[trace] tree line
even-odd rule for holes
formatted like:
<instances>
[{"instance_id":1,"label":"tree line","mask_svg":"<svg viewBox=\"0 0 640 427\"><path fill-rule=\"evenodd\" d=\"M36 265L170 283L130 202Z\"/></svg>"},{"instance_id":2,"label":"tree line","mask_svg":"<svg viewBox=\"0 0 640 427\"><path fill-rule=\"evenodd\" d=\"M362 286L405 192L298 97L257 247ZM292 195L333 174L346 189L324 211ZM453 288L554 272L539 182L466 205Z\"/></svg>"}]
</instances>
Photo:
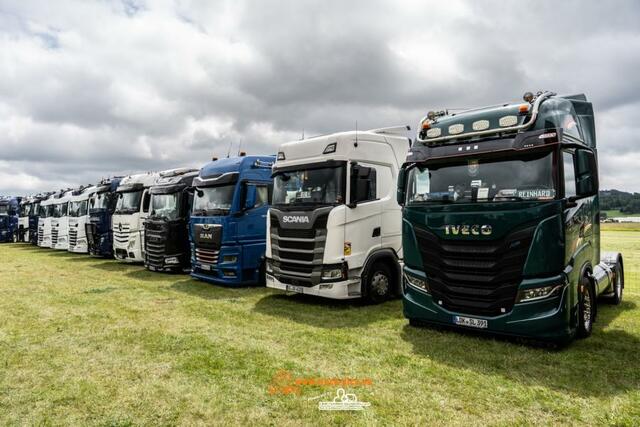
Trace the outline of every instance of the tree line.
<instances>
[{"instance_id":1,"label":"tree line","mask_svg":"<svg viewBox=\"0 0 640 427\"><path fill-rule=\"evenodd\" d=\"M619 210L623 213L628 214L640 214L640 193L630 193L617 190L604 190L600 192L600 210Z\"/></svg>"}]
</instances>

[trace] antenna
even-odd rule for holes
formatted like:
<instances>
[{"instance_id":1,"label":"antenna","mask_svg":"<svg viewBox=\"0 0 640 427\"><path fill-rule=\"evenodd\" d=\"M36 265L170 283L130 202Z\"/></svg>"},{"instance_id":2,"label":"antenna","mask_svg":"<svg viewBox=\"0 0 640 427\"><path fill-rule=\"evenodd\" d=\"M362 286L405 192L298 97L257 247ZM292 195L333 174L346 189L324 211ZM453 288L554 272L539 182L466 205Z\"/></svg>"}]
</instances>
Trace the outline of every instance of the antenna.
<instances>
[{"instance_id":1,"label":"antenna","mask_svg":"<svg viewBox=\"0 0 640 427\"><path fill-rule=\"evenodd\" d=\"M304 140L305 138L305 130L303 127L302 131L301 140Z\"/></svg>"},{"instance_id":2,"label":"antenna","mask_svg":"<svg viewBox=\"0 0 640 427\"><path fill-rule=\"evenodd\" d=\"M242 138L240 138L239 143L237 156L240 156L242 143Z\"/></svg>"},{"instance_id":3,"label":"antenna","mask_svg":"<svg viewBox=\"0 0 640 427\"><path fill-rule=\"evenodd\" d=\"M354 147L357 147L358 145L358 122L356 119L355 126L355 140Z\"/></svg>"},{"instance_id":4,"label":"antenna","mask_svg":"<svg viewBox=\"0 0 640 427\"><path fill-rule=\"evenodd\" d=\"M232 141L230 140L228 149L227 156L225 157L229 158L230 157L230 153L232 145Z\"/></svg>"}]
</instances>

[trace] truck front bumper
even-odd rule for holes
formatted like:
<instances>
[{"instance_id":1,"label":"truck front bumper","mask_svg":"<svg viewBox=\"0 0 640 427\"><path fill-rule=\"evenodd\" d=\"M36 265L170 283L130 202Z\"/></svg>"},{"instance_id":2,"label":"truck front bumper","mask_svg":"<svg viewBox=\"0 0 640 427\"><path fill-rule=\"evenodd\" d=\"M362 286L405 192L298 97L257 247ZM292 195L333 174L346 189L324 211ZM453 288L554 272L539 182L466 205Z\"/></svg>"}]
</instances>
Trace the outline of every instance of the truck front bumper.
<instances>
[{"instance_id":1,"label":"truck front bumper","mask_svg":"<svg viewBox=\"0 0 640 427\"><path fill-rule=\"evenodd\" d=\"M282 283L278 278L271 274L266 273L266 286L272 288L294 293L318 296L333 299L353 299L361 297L361 280L358 278L341 281L321 283L314 286L298 286Z\"/></svg>"},{"instance_id":2,"label":"truck front bumper","mask_svg":"<svg viewBox=\"0 0 640 427\"><path fill-rule=\"evenodd\" d=\"M569 301L569 286L565 287L560 295L541 300L516 304L510 312L494 317L486 317L449 311L435 302L430 294L413 288L404 284L403 313L406 318L434 324L500 335L514 336L546 341L565 342L571 339L574 335L571 319L574 318ZM472 327L457 325L455 319L459 316L487 321L486 328L479 329Z\"/></svg>"},{"instance_id":3,"label":"truck front bumper","mask_svg":"<svg viewBox=\"0 0 640 427\"><path fill-rule=\"evenodd\" d=\"M233 287L258 285L257 272L252 269L243 270L243 250L242 246L225 246L221 247L217 255L218 261L214 264L200 263L197 258L192 258L192 267L191 276L199 280L214 284Z\"/></svg>"}]
</instances>

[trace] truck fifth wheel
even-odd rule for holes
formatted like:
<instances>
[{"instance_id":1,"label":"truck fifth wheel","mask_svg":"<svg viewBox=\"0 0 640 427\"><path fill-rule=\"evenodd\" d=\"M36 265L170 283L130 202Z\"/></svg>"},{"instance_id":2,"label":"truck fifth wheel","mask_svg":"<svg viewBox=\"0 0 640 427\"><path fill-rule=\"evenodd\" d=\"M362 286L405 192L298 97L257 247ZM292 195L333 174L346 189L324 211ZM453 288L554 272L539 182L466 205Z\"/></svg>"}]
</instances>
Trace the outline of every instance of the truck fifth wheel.
<instances>
[{"instance_id":1,"label":"truck fifth wheel","mask_svg":"<svg viewBox=\"0 0 640 427\"><path fill-rule=\"evenodd\" d=\"M362 298L372 303L381 302L399 293L400 275L400 262L402 258L401 235L401 209L395 198L397 177L410 145L407 126L357 132L344 132L287 143L281 146L273 169L274 181L274 193L268 220L266 286L291 292L321 296L336 299Z\"/></svg>"},{"instance_id":2,"label":"truck fifth wheel","mask_svg":"<svg viewBox=\"0 0 640 427\"><path fill-rule=\"evenodd\" d=\"M398 201L403 204L404 290L404 314L412 324L434 323L564 343L574 338L590 336L597 312L596 300L600 297L617 304L621 301L624 284L622 255L618 253L600 254L600 243L597 155L593 109L584 95L559 97L549 92L525 93L524 103L506 104L449 115L445 111L429 113L422 122L417 141L411 149L399 178Z\"/></svg>"}]
</instances>

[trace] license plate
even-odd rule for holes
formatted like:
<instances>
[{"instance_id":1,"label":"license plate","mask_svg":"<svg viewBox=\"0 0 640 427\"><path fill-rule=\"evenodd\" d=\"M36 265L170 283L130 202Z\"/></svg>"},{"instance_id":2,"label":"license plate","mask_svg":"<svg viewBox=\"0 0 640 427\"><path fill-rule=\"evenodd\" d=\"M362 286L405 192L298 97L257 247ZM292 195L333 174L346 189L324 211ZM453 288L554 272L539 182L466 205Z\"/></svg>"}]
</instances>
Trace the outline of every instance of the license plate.
<instances>
[{"instance_id":1,"label":"license plate","mask_svg":"<svg viewBox=\"0 0 640 427\"><path fill-rule=\"evenodd\" d=\"M211 270L211 266L206 264L201 264L200 267L201 270L209 271Z\"/></svg>"},{"instance_id":2,"label":"license plate","mask_svg":"<svg viewBox=\"0 0 640 427\"><path fill-rule=\"evenodd\" d=\"M303 293L303 287L300 286L286 285L286 290L289 291L299 293Z\"/></svg>"},{"instance_id":3,"label":"license plate","mask_svg":"<svg viewBox=\"0 0 640 427\"><path fill-rule=\"evenodd\" d=\"M454 316L453 321L456 325L471 327L476 328L484 329L488 327L488 321L484 319L471 318L467 317L459 316Z\"/></svg>"}]
</instances>

